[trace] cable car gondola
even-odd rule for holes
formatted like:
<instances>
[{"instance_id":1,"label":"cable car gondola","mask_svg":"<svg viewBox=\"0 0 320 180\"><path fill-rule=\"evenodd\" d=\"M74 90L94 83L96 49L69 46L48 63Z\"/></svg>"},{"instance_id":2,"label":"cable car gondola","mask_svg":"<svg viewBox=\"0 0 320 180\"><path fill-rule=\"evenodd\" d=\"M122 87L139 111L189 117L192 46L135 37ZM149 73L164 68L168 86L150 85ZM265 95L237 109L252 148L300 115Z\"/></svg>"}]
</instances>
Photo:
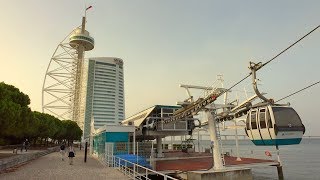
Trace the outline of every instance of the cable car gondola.
<instances>
[{"instance_id":1,"label":"cable car gondola","mask_svg":"<svg viewBox=\"0 0 320 180\"><path fill-rule=\"evenodd\" d=\"M293 108L288 106L267 105L250 109L247 115L246 124L245 130L247 135L254 144L259 146L289 145L299 144L305 131L305 128L299 116Z\"/></svg>"},{"instance_id":2,"label":"cable car gondola","mask_svg":"<svg viewBox=\"0 0 320 180\"><path fill-rule=\"evenodd\" d=\"M254 90L258 97L262 99L265 102L252 108L248 111L246 122L246 126L245 130L247 135L250 139L255 145L263 145L271 146L275 145L278 149L278 145L285 145L300 144L302 137L305 132L305 128L301 121L300 117L297 113L292 107L274 104L274 101L263 96L258 90L257 85L256 71L263 66L261 62L256 64L250 61L250 67L252 75L253 84Z\"/></svg>"}]
</instances>

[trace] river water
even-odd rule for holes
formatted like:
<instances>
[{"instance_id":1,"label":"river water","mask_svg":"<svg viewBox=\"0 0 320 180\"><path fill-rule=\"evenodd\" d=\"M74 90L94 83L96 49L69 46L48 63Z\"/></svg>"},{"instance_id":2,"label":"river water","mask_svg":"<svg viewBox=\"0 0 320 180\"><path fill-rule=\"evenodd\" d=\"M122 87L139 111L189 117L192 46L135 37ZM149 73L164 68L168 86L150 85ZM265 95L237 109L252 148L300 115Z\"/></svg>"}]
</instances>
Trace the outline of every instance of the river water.
<instances>
[{"instance_id":1,"label":"river water","mask_svg":"<svg viewBox=\"0 0 320 180\"><path fill-rule=\"evenodd\" d=\"M280 156L283 166L283 170L285 179L294 180L320 180L320 139L307 139L309 138L301 140L303 141L298 145L280 146ZM269 179L272 180L277 179L277 171L275 167L269 167L265 168L253 168L252 170L255 179L259 180L260 179L265 180ZM260 147L255 148L260 150Z\"/></svg>"},{"instance_id":2,"label":"river water","mask_svg":"<svg viewBox=\"0 0 320 180\"><path fill-rule=\"evenodd\" d=\"M280 159L282 163L283 167L283 171L285 179L294 180L320 180L320 139L310 138L304 138L299 145L279 146L280 150ZM256 146L249 140L239 140L240 147L239 150L240 157L249 157L265 159L272 159L276 160L277 158L275 147L271 146ZM252 172L255 180L274 180L278 179L278 176L276 167L265 166L263 167L256 167L252 168ZM229 140L225 141L222 141L223 145L222 144L224 153L229 152L232 156L236 156L236 148L234 140ZM200 144L205 148L209 147L210 141L201 141ZM265 156L265 151L269 151L272 155L272 157ZM196 148L198 143L195 143Z\"/></svg>"}]
</instances>

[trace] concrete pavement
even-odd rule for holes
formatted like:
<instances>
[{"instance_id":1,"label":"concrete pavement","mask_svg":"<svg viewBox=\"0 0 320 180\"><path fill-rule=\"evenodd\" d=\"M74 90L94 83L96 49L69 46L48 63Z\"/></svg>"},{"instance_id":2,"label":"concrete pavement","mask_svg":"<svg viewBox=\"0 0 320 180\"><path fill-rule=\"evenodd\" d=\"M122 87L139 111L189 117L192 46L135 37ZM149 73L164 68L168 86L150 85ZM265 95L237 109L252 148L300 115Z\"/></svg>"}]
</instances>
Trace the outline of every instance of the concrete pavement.
<instances>
[{"instance_id":1,"label":"concrete pavement","mask_svg":"<svg viewBox=\"0 0 320 180\"><path fill-rule=\"evenodd\" d=\"M124 175L119 171L113 168L107 167L103 165L98 161L92 157L88 157L86 164L83 162L84 156L84 151L77 150L73 165L69 165L67 156L64 161L61 160L59 152L55 152L39 158L28 163L18 168L14 172L4 173L0 174L0 180L30 180L28 179L37 180L60 180L64 179L71 180L109 180L126 180L129 178Z\"/></svg>"}]
</instances>

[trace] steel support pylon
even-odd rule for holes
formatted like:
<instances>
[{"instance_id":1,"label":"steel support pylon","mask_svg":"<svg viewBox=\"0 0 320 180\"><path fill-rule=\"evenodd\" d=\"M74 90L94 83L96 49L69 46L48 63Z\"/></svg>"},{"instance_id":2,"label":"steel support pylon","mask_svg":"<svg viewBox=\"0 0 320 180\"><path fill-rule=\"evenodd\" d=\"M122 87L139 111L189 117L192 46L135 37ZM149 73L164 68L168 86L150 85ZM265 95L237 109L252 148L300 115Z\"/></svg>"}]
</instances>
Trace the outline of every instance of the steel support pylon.
<instances>
[{"instance_id":1,"label":"steel support pylon","mask_svg":"<svg viewBox=\"0 0 320 180\"><path fill-rule=\"evenodd\" d=\"M220 145L218 141L217 134L216 121L214 120L214 116L212 112L208 110L206 111L205 111L208 121L208 129L210 134L210 138L213 148L212 146L213 154L213 166L212 166L214 170L220 170L224 168L223 162L221 156Z\"/></svg>"}]
</instances>

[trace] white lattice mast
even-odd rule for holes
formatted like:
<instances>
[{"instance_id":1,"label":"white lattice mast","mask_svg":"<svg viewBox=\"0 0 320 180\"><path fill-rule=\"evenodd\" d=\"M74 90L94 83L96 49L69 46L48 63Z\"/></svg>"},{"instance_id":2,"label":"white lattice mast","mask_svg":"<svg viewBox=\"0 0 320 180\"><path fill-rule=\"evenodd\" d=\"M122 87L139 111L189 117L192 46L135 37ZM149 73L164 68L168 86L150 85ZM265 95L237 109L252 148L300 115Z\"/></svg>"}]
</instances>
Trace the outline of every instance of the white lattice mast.
<instances>
[{"instance_id":1,"label":"white lattice mast","mask_svg":"<svg viewBox=\"0 0 320 180\"><path fill-rule=\"evenodd\" d=\"M53 115L60 119L70 119L76 121L82 128L81 117L81 111L85 102L85 93L83 84L84 82L84 52L92 50L94 47L94 40L85 29L86 17L82 17L82 25L71 32L57 47L52 57L48 66L44 80L42 92L42 111ZM67 37L69 37L69 41L67 42Z\"/></svg>"},{"instance_id":2,"label":"white lattice mast","mask_svg":"<svg viewBox=\"0 0 320 180\"><path fill-rule=\"evenodd\" d=\"M94 47L94 42L93 38L89 36L89 32L85 30L86 17L82 17L82 24L81 29L79 28L78 27L70 37L70 46L76 49L77 49L78 59L76 67L75 80L74 90L73 109L73 115L72 119L80 124L81 120L81 109L85 102L83 100L85 99L82 97L86 95L84 94L83 93L83 81L84 77L83 74L84 56L84 52L87 51L92 50ZM82 123L81 126L83 125Z\"/></svg>"}]
</instances>

